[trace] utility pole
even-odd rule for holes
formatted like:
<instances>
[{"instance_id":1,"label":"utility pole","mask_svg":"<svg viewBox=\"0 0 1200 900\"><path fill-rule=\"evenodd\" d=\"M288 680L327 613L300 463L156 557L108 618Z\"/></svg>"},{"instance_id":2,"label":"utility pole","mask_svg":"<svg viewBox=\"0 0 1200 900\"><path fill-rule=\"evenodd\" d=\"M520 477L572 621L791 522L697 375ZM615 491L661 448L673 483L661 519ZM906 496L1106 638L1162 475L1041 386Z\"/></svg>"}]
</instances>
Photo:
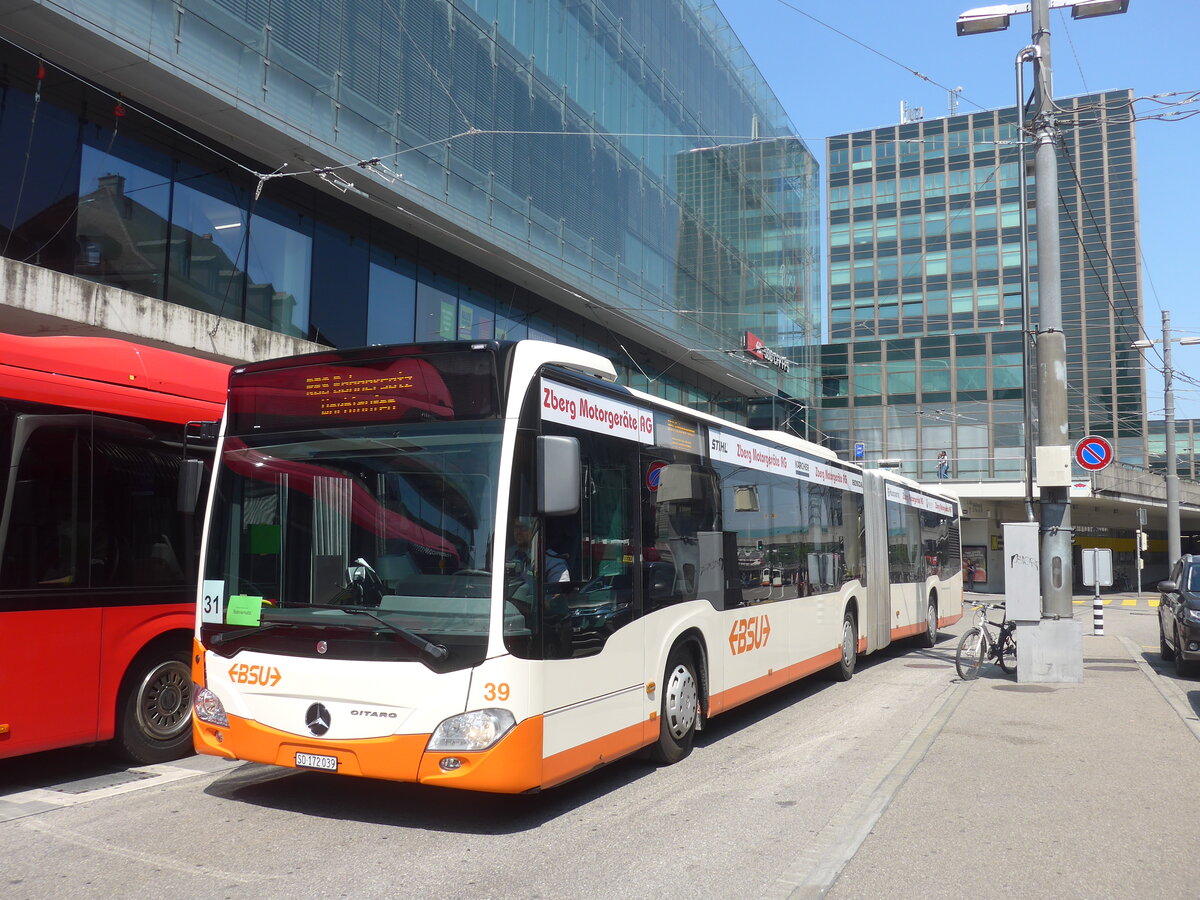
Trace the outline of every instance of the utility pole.
<instances>
[{"instance_id":1,"label":"utility pole","mask_svg":"<svg viewBox=\"0 0 1200 900\"><path fill-rule=\"evenodd\" d=\"M1067 393L1067 354L1063 328L1057 168L1049 22L1049 7L1070 8L1073 19L1125 13L1129 0L1031 0L1025 3L992 5L969 10L960 15L955 26L960 36L1006 30L1013 15L1032 14L1032 43L1018 54L1018 84L1022 65L1032 61L1036 75L1033 109L1035 198L1037 229L1039 312L1037 339L1039 431L1036 453L1040 506L1040 611L1025 603L1015 619L1019 644L1026 648L1018 658L1018 680L1077 682L1083 681L1081 627L1073 619L1072 592L1073 581L1070 488L1072 480ZM1024 107L1024 96L1018 98L1019 116ZM1030 299L1026 290L1025 305L1028 310ZM1032 492L1027 488L1027 509ZM1022 256L1028 258L1023 239Z\"/></svg>"},{"instance_id":2,"label":"utility pole","mask_svg":"<svg viewBox=\"0 0 1200 900\"><path fill-rule=\"evenodd\" d=\"M1042 618L1070 620L1073 616L1072 597L1073 576L1071 547L1072 537L1069 474L1065 485L1057 484L1062 478L1043 478L1043 469L1060 469L1064 461L1069 473L1070 447L1068 425L1066 341L1063 332L1057 166L1053 109L1049 19L1049 0L1032 0L1032 45L1037 48L1033 124L1035 131L1035 204L1037 228L1039 323L1037 341L1039 408L1039 480L1041 539Z\"/></svg>"},{"instance_id":3,"label":"utility pole","mask_svg":"<svg viewBox=\"0 0 1200 900\"><path fill-rule=\"evenodd\" d=\"M1180 491L1176 445L1170 327L1170 311L1164 309L1162 313L1163 340L1165 428L1167 525L1168 559L1168 571L1181 556Z\"/></svg>"}]
</instances>

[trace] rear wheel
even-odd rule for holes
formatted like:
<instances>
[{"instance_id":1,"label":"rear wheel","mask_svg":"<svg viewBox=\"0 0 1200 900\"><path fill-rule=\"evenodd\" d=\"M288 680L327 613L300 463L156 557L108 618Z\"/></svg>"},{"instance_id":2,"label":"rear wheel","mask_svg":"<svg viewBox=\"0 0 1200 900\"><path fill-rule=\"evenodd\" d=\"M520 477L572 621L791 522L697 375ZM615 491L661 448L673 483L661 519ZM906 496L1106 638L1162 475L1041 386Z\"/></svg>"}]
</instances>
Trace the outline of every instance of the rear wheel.
<instances>
[{"instance_id":1,"label":"rear wheel","mask_svg":"<svg viewBox=\"0 0 1200 900\"><path fill-rule=\"evenodd\" d=\"M1005 637L1001 645L997 661L1004 672L1011 675L1016 673L1017 669L1017 649L1014 636L1009 632Z\"/></svg>"},{"instance_id":2,"label":"rear wheel","mask_svg":"<svg viewBox=\"0 0 1200 900\"><path fill-rule=\"evenodd\" d=\"M651 759L662 764L674 764L689 755L693 747L699 707L699 690L695 664L691 653L680 645L672 650L668 660L661 690L662 698L660 709L660 736L658 741L651 749Z\"/></svg>"},{"instance_id":3,"label":"rear wheel","mask_svg":"<svg viewBox=\"0 0 1200 900\"><path fill-rule=\"evenodd\" d=\"M852 612L847 611L843 623L840 657L834 672L836 679L840 681L847 681L851 679L856 667L858 647L858 637L855 619Z\"/></svg>"},{"instance_id":4,"label":"rear wheel","mask_svg":"<svg viewBox=\"0 0 1200 900\"><path fill-rule=\"evenodd\" d=\"M981 629L976 626L964 633L958 645L955 662L959 677L965 680L972 680L978 677L979 671L982 664L985 651L984 638Z\"/></svg>"},{"instance_id":5,"label":"rear wheel","mask_svg":"<svg viewBox=\"0 0 1200 900\"><path fill-rule=\"evenodd\" d=\"M191 754L193 750L190 715L192 690L191 672L187 653L181 650L168 654L156 654L135 663L120 702L116 736L117 752L132 762L142 764L160 763Z\"/></svg>"},{"instance_id":6,"label":"rear wheel","mask_svg":"<svg viewBox=\"0 0 1200 900\"><path fill-rule=\"evenodd\" d=\"M929 600L927 611L927 625L926 630L920 635L919 642L919 646L926 648L931 648L935 646L937 639L938 623L937 608L935 600L931 597Z\"/></svg>"}]
</instances>

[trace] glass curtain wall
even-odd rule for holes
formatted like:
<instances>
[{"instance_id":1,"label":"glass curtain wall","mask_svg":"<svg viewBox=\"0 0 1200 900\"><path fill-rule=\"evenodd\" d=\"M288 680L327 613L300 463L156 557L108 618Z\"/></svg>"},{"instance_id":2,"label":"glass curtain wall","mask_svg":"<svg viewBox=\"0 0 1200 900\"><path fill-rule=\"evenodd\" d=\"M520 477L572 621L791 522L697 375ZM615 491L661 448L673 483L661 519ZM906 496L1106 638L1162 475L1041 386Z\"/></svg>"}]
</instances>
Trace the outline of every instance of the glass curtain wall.
<instances>
[{"instance_id":1,"label":"glass curtain wall","mask_svg":"<svg viewBox=\"0 0 1200 900\"><path fill-rule=\"evenodd\" d=\"M237 97L243 111L265 128L284 121L322 154L362 166L351 171L356 190L382 202L378 209L429 213L597 301L712 354L740 349L749 329L779 352L802 357L819 339L819 183L815 160L715 6L703 0L581 0L467 0L333 0L318 7L307 0L194 0L172 29L156 29L137 0L79 0L71 12L102 41L114 28L138 51L200 73L214 98ZM146 200L145 213L165 220L166 262L159 285L152 275L128 276L169 300L287 332L340 341L380 324L380 303L358 293L344 313L318 294L330 284L320 222L286 202L298 178L273 179L253 204L256 164L242 169L222 161L193 173L176 160L161 176L172 179L168 211ZM25 198L3 202L5 254L41 258L69 271L76 255L72 222L38 215L58 201L67 217L78 204L81 146L77 136L52 143L49 113L32 141L60 154L53 179ZM507 313L504 297L446 288L461 276L439 264L416 278L414 336L444 339L460 335L536 333L560 338L582 331ZM732 236L729 215L699 214L679 181L692 153L721 156L722 177L741 190L743 208L754 218ZM693 254L714 245L741 275L722 316L706 315L689 286L710 262ZM3 161L19 170L31 118L29 96L16 89L3 117ZM788 377L747 366L747 377L795 396L805 393L795 381L802 365ZM96 115L99 142L112 132L113 117ZM117 261L111 260L90 274L116 278ZM78 131L79 119L68 113L56 127ZM85 258L96 259L104 242L96 241ZM136 118L132 111L120 124L123 135ZM111 100L99 96L96 111L111 108Z\"/></svg>"}]
</instances>

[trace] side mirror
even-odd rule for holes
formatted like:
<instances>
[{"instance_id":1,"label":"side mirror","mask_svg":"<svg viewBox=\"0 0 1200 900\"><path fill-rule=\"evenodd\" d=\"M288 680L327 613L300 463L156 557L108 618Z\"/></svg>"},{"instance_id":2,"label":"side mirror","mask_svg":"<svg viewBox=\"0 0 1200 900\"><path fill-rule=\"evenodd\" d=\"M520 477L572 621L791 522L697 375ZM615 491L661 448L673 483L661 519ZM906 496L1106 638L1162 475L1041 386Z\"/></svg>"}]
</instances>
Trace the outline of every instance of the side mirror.
<instances>
[{"instance_id":1,"label":"side mirror","mask_svg":"<svg viewBox=\"0 0 1200 900\"><path fill-rule=\"evenodd\" d=\"M205 468L202 460L194 458L186 458L182 460L178 475L177 498L177 511L186 514L195 512L205 475Z\"/></svg>"},{"instance_id":2,"label":"side mirror","mask_svg":"<svg viewBox=\"0 0 1200 900\"><path fill-rule=\"evenodd\" d=\"M581 462L578 438L562 436L538 436L536 449L537 465L537 494L538 512L548 516L572 515L579 511L581 490Z\"/></svg>"},{"instance_id":3,"label":"side mirror","mask_svg":"<svg viewBox=\"0 0 1200 900\"><path fill-rule=\"evenodd\" d=\"M1158 583L1157 588L1160 593L1174 593L1178 591L1178 587L1175 581L1169 580L1165 580Z\"/></svg>"}]
</instances>

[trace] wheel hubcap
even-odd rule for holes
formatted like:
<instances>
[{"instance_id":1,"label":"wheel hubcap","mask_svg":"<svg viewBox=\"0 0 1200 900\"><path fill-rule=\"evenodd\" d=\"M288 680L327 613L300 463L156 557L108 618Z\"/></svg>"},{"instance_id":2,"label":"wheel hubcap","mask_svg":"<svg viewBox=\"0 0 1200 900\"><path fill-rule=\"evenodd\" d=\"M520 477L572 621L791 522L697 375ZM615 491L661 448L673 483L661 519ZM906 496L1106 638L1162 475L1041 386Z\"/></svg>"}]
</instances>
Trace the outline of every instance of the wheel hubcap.
<instances>
[{"instance_id":1,"label":"wheel hubcap","mask_svg":"<svg viewBox=\"0 0 1200 900\"><path fill-rule=\"evenodd\" d=\"M169 661L154 668L141 683L137 708L138 724L145 734L155 740L168 740L177 736L188 726L192 688L190 672L185 665L177 661Z\"/></svg>"},{"instance_id":2,"label":"wheel hubcap","mask_svg":"<svg viewBox=\"0 0 1200 900\"><path fill-rule=\"evenodd\" d=\"M844 623L843 633L842 656L844 664L849 667L854 660L856 651L856 644L854 632L850 621Z\"/></svg>"},{"instance_id":3,"label":"wheel hubcap","mask_svg":"<svg viewBox=\"0 0 1200 900\"><path fill-rule=\"evenodd\" d=\"M696 682L688 668L680 663L671 673L666 686L665 703L665 713L669 732L677 740L682 739L692 728L696 720L698 701L698 694Z\"/></svg>"}]
</instances>

